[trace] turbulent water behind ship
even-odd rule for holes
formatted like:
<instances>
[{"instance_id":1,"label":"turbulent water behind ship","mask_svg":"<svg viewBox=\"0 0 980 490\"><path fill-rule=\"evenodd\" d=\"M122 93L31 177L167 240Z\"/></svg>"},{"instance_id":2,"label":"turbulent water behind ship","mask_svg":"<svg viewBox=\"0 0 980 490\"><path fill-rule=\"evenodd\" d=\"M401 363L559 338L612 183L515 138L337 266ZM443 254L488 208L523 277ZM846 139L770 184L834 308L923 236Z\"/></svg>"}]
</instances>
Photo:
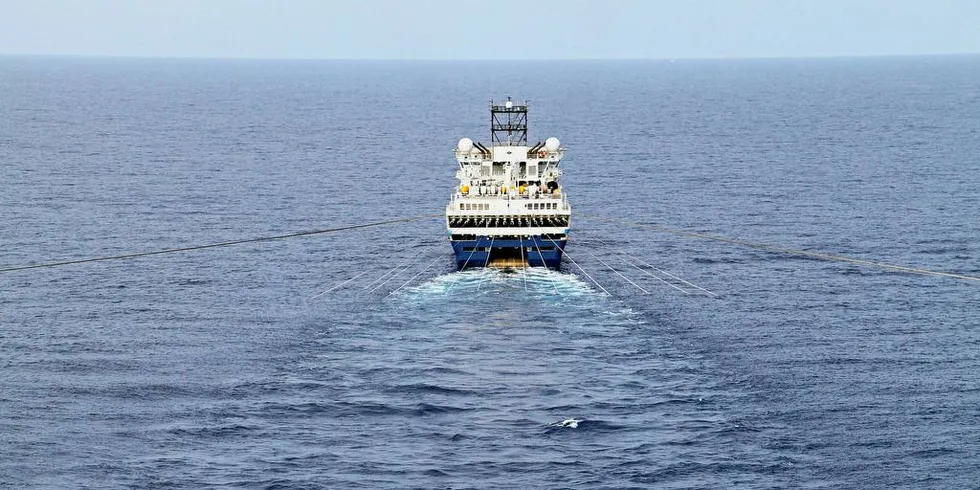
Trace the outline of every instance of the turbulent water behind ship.
<instances>
[{"instance_id":1,"label":"turbulent water behind ship","mask_svg":"<svg viewBox=\"0 0 980 490\"><path fill-rule=\"evenodd\" d=\"M78 488L239 486L289 488L731 488L965 488L980 482L980 321L980 284L801 259L619 226L596 218L612 217L980 276L980 117L980 58L974 57L819 60L530 63L270 62L0 58L0 267L223 241L442 211L453 185L452 146L462 135L486 140L485 100L511 95L531 100L531 140L559 136L568 148L564 180L575 211L569 255L612 294L608 296L568 261L562 272L452 271L452 256L441 220L229 248L0 274L0 486ZM684 294L627 265L619 250L701 285L719 296ZM312 297L366 270L345 288ZM604 263L651 292L644 295Z\"/></svg>"}]
</instances>

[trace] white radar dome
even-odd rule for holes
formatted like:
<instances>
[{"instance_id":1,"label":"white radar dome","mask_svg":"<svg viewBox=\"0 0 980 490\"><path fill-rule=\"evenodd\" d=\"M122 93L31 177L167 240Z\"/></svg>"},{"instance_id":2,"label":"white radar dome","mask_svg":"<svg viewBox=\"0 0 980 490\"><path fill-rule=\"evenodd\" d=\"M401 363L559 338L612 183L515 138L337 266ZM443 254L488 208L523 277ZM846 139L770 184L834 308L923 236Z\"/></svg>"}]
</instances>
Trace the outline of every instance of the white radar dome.
<instances>
[{"instance_id":1,"label":"white radar dome","mask_svg":"<svg viewBox=\"0 0 980 490\"><path fill-rule=\"evenodd\" d=\"M505 104L505 106L507 109L511 109L513 106L513 102L508 100Z\"/></svg>"},{"instance_id":2,"label":"white radar dome","mask_svg":"<svg viewBox=\"0 0 980 490\"><path fill-rule=\"evenodd\" d=\"M558 138L554 137L549 137L545 142L545 149L550 152L557 151L560 147L560 142Z\"/></svg>"},{"instance_id":3,"label":"white radar dome","mask_svg":"<svg viewBox=\"0 0 980 490\"><path fill-rule=\"evenodd\" d=\"M474 148L473 141L469 138L464 138L460 139L458 143L457 148L460 152L469 152Z\"/></svg>"}]
</instances>

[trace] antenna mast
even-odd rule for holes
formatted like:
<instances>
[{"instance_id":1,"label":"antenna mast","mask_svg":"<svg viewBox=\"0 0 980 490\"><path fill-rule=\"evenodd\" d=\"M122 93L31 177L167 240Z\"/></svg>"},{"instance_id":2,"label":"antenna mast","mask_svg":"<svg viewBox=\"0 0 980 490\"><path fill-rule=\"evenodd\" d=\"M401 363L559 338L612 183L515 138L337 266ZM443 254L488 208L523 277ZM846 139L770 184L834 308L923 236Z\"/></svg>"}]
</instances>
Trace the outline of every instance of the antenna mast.
<instances>
[{"instance_id":1,"label":"antenna mast","mask_svg":"<svg viewBox=\"0 0 980 490\"><path fill-rule=\"evenodd\" d=\"M491 120L491 140L493 146L527 146L527 116L528 106L526 102L521 105L517 105L512 102L510 96L503 105L496 104L491 100L490 104Z\"/></svg>"}]
</instances>

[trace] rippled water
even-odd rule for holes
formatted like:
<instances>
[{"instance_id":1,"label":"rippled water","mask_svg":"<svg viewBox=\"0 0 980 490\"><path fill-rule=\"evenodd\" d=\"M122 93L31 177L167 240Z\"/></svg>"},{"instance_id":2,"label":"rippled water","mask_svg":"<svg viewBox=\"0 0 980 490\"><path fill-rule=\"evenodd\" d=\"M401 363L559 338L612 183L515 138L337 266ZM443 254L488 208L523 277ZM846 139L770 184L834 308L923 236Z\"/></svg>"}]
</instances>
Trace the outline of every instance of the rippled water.
<instances>
[{"instance_id":1,"label":"rippled water","mask_svg":"<svg viewBox=\"0 0 980 490\"><path fill-rule=\"evenodd\" d=\"M441 212L453 182L452 144L462 135L486 140L486 100L511 95L532 100L531 139L557 135L567 148L566 181L574 211L573 238L563 271L452 271L452 256L440 218L378 228L137 259L3 273L0 283L0 487L478 488L967 488L980 481L980 284L797 258L612 223L607 217L980 276L980 118L980 57L941 57L834 60L524 63L283 62L2 58L0 66L0 267L167 248ZM667 279L652 267L672 273L715 294Z\"/></svg>"}]
</instances>

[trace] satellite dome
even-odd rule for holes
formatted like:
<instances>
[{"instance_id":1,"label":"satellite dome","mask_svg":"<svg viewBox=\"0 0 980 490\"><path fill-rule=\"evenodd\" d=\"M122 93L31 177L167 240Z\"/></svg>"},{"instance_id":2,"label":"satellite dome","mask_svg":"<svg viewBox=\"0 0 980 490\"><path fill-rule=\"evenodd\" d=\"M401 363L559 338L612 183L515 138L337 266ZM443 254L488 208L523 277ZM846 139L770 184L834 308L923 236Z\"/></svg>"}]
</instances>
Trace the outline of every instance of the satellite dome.
<instances>
[{"instance_id":1,"label":"satellite dome","mask_svg":"<svg viewBox=\"0 0 980 490\"><path fill-rule=\"evenodd\" d=\"M470 138L463 137L465 138L460 139L458 143L457 148L460 152L469 152L474 147L473 142Z\"/></svg>"},{"instance_id":2,"label":"satellite dome","mask_svg":"<svg viewBox=\"0 0 980 490\"><path fill-rule=\"evenodd\" d=\"M505 106L507 109L511 109L513 106L513 102L509 100L507 102L506 100Z\"/></svg>"},{"instance_id":3,"label":"satellite dome","mask_svg":"<svg viewBox=\"0 0 980 490\"><path fill-rule=\"evenodd\" d=\"M557 151L560 147L560 142L558 138L554 137L549 137L545 143L545 149L550 152Z\"/></svg>"}]
</instances>

